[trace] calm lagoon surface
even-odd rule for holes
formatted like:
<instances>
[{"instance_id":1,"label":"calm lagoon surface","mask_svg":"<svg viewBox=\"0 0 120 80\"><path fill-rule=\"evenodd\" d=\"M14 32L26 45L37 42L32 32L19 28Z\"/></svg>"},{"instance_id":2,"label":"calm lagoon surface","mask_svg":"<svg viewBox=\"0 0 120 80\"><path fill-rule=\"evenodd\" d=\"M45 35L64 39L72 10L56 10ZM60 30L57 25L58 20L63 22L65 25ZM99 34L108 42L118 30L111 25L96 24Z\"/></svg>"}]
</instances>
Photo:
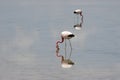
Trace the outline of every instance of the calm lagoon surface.
<instances>
[{"instance_id":1,"label":"calm lagoon surface","mask_svg":"<svg viewBox=\"0 0 120 80\"><path fill-rule=\"evenodd\" d=\"M62 0L0 0L0 80L120 80L120 17L120 0L66 0L68 1ZM55 44L57 40L60 40L60 33L65 30L70 31L76 35L71 41L73 48L72 60L76 63L72 68L66 69L61 68L60 59L56 57L55 52L56 49ZM76 17L72 12L76 9L82 9L83 13L84 19L82 30L75 30L74 28ZM64 45L61 44L61 54L65 53L64 52Z\"/></svg>"}]
</instances>

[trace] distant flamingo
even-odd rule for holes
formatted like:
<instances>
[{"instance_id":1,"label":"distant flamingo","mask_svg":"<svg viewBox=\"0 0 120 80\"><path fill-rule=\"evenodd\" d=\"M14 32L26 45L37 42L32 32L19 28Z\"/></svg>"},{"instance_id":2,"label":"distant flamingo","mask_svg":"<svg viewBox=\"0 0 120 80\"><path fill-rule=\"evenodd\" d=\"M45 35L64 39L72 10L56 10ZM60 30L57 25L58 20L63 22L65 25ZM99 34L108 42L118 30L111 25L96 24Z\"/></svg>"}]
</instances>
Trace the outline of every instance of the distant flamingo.
<instances>
[{"instance_id":1,"label":"distant flamingo","mask_svg":"<svg viewBox=\"0 0 120 80\"><path fill-rule=\"evenodd\" d=\"M69 58L70 58L72 52L72 48L71 44L70 39L75 36L74 34L68 31L64 31L62 32L61 33L61 41L57 41L56 44L56 48L57 48L56 52L56 56L59 57L61 57L61 63L63 68L69 68L73 65L75 64L69 59L66 59L66 39L69 40L70 45L71 49L71 52ZM65 58L63 55L59 55L59 45L57 44L62 43L65 41Z\"/></svg>"},{"instance_id":2,"label":"distant flamingo","mask_svg":"<svg viewBox=\"0 0 120 80\"><path fill-rule=\"evenodd\" d=\"M81 21L79 25L78 22L78 16L77 19L77 24L75 25L74 26L75 29L80 30L82 26L83 22L83 17L82 10L78 9L76 9L75 11L74 9L74 14L82 16L81 17Z\"/></svg>"}]
</instances>

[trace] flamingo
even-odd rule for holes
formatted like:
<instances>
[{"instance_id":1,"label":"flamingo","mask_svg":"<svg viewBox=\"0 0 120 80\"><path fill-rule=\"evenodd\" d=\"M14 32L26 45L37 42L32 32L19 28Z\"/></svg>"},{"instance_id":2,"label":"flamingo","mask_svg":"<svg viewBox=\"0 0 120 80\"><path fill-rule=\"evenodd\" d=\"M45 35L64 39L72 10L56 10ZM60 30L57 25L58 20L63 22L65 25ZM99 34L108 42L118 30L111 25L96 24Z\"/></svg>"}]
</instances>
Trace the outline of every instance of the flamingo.
<instances>
[{"instance_id":1,"label":"flamingo","mask_svg":"<svg viewBox=\"0 0 120 80\"><path fill-rule=\"evenodd\" d=\"M72 52L72 48L70 40L72 38L75 36L74 34L68 31L65 31L61 32L61 41L57 41L56 44L56 48L57 48L56 52L56 56L61 58L61 66L64 68L68 68L72 67L73 64L74 66L74 62L71 61L70 58ZM65 58L63 55L59 55L59 45L57 44L62 43L65 41ZM71 49L71 53L70 54L69 59L66 59L66 40L69 40L70 45Z\"/></svg>"},{"instance_id":2,"label":"flamingo","mask_svg":"<svg viewBox=\"0 0 120 80\"><path fill-rule=\"evenodd\" d=\"M74 28L78 30L80 30L82 26L83 22L83 18L82 11L83 10L77 9L75 11L74 9L74 14L79 15L81 16L81 20L80 24L78 24L74 25ZM77 18L77 23L78 21L78 16Z\"/></svg>"}]
</instances>

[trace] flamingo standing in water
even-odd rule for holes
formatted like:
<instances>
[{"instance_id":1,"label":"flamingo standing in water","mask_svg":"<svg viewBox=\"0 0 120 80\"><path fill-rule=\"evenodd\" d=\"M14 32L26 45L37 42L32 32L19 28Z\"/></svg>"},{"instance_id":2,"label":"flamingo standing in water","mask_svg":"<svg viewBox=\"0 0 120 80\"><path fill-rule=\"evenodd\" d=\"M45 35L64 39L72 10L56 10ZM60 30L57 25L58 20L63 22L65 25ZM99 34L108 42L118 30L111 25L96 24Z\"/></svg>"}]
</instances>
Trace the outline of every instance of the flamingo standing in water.
<instances>
[{"instance_id":1,"label":"flamingo standing in water","mask_svg":"<svg viewBox=\"0 0 120 80\"><path fill-rule=\"evenodd\" d=\"M57 48L56 52L56 56L61 58L61 66L64 68L68 68L72 67L73 64L74 66L74 62L71 61L69 56L68 60L67 58L66 60L66 40L69 40L70 45L71 49L70 57L72 52L72 48L71 44L70 39L75 36L74 34L68 31L64 31L62 32L61 33L61 41L57 41L56 44L56 48ZM62 43L65 41L65 58L64 56L59 54L59 45L57 44Z\"/></svg>"},{"instance_id":2,"label":"flamingo standing in water","mask_svg":"<svg viewBox=\"0 0 120 80\"><path fill-rule=\"evenodd\" d=\"M82 10L78 9L76 9L75 11L74 9L74 14L82 16L81 17L81 21L79 25L78 22L78 16L77 19L77 24L75 25L74 26L75 29L80 30L82 26L83 21L83 17Z\"/></svg>"}]
</instances>

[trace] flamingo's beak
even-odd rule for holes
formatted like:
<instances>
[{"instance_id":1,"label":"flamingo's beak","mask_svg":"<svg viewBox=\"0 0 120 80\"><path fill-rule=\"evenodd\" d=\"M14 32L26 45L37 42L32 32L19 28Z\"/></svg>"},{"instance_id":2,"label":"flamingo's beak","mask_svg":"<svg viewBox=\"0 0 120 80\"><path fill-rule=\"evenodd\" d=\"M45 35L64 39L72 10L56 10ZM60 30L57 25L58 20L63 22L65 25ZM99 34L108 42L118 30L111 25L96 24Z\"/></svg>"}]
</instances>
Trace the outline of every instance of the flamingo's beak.
<instances>
[{"instance_id":1,"label":"flamingo's beak","mask_svg":"<svg viewBox=\"0 0 120 80\"><path fill-rule=\"evenodd\" d=\"M67 36L71 38L75 36L74 34L70 34L70 35Z\"/></svg>"},{"instance_id":2,"label":"flamingo's beak","mask_svg":"<svg viewBox=\"0 0 120 80\"><path fill-rule=\"evenodd\" d=\"M78 12L74 11L74 15L75 14Z\"/></svg>"}]
</instances>

